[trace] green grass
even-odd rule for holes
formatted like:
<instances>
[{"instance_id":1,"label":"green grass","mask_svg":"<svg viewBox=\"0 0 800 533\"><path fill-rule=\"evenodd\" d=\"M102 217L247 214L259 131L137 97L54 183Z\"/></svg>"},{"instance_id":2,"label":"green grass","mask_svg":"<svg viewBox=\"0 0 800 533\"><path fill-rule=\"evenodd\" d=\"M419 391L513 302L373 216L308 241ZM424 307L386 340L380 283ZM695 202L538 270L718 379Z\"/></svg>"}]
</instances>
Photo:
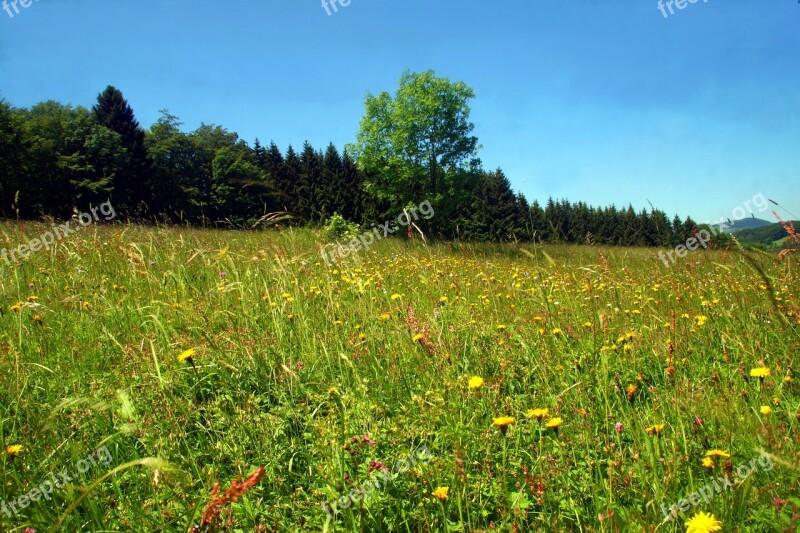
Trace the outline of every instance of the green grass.
<instances>
[{"instance_id":1,"label":"green grass","mask_svg":"<svg viewBox=\"0 0 800 533\"><path fill-rule=\"evenodd\" d=\"M233 531L678 531L697 510L715 514L727 531L794 531L800 523L800 395L797 375L800 311L797 258L754 255L766 278L737 253L693 252L667 269L651 249L557 246L538 247L412 243L388 239L331 269L321 261L319 234L306 230L254 233L121 226L91 227L61 241L57 250L35 252L22 266L2 264L0 334L0 445L22 445L23 452L0 457L0 501L13 501L65 468L75 473L80 460L105 445L113 461L90 469L68 485L10 517L0 510L0 531L187 531L200 522L216 481L223 488L263 467L265 476L236 502L224 506L216 528ZM674 504L721 475L759 456L764 449L776 462L663 526L661 506ZM422 445L432 454L331 519L322 508L371 478L370 461L380 461L390 468ZM0 247L13 248L44 232L45 225L2 223ZM564 420L557 433L525 415L534 407ZM706 451L717 448L731 453L709 470L700 463ZM505 433L491 423L500 415L517 419ZM763 364L772 372L763 382L747 374ZM481 388L468 389L471 375L485 379ZM450 488L444 501L431 496L438 487ZM664 423L661 435L648 435L647 427ZM178 354L194 348L192 361L178 361Z\"/></svg>"}]
</instances>

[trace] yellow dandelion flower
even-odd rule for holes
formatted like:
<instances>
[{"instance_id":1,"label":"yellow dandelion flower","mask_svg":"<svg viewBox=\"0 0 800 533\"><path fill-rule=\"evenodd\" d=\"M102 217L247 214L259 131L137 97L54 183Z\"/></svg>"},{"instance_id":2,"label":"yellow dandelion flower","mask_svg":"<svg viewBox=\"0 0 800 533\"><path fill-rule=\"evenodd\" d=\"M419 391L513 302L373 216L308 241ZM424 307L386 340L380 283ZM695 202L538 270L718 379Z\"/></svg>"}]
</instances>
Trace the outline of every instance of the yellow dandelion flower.
<instances>
[{"instance_id":1,"label":"yellow dandelion flower","mask_svg":"<svg viewBox=\"0 0 800 533\"><path fill-rule=\"evenodd\" d=\"M713 460L709 457L703 457L701 461L703 466L704 467L708 469L712 469L714 468L714 464Z\"/></svg>"},{"instance_id":2,"label":"yellow dandelion flower","mask_svg":"<svg viewBox=\"0 0 800 533\"><path fill-rule=\"evenodd\" d=\"M10 311L17 312L22 308L22 304L21 303L18 303L11 305L9 308Z\"/></svg>"},{"instance_id":3,"label":"yellow dandelion flower","mask_svg":"<svg viewBox=\"0 0 800 533\"><path fill-rule=\"evenodd\" d=\"M483 385L484 381L484 379L478 376L474 376L469 379L468 384L469 389L475 389L479 388Z\"/></svg>"},{"instance_id":4,"label":"yellow dandelion flower","mask_svg":"<svg viewBox=\"0 0 800 533\"><path fill-rule=\"evenodd\" d=\"M418 333L414 335L412 339L415 343L416 342L424 338L424 336L422 333Z\"/></svg>"},{"instance_id":5,"label":"yellow dandelion flower","mask_svg":"<svg viewBox=\"0 0 800 533\"><path fill-rule=\"evenodd\" d=\"M19 445L9 445L6 449L6 453L11 456L17 456L23 452L24 450L23 446Z\"/></svg>"},{"instance_id":6,"label":"yellow dandelion flower","mask_svg":"<svg viewBox=\"0 0 800 533\"><path fill-rule=\"evenodd\" d=\"M515 423L515 418L506 416L493 418L493 423L492 425L497 427L504 428L511 424Z\"/></svg>"},{"instance_id":7,"label":"yellow dandelion flower","mask_svg":"<svg viewBox=\"0 0 800 533\"><path fill-rule=\"evenodd\" d=\"M763 415L769 415L772 413L772 409L770 406L766 405L760 407L760 413Z\"/></svg>"},{"instance_id":8,"label":"yellow dandelion flower","mask_svg":"<svg viewBox=\"0 0 800 533\"><path fill-rule=\"evenodd\" d=\"M555 336L557 336L563 334L563 333L562 329L558 328L556 328L552 330L552 334Z\"/></svg>"},{"instance_id":9,"label":"yellow dandelion flower","mask_svg":"<svg viewBox=\"0 0 800 533\"><path fill-rule=\"evenodd\" d=\"M362 332L362 333L359 334L359 339L363 341L364 340L366 339L366 334Z\"/></svg>"},{"instance_id":10,"label":"yellow dandelion flower","mask_svg":"<svg viewBox=\"0 0 800 533\"><path fill-rule=\"evenodd\" d=\"M507 329L507 326L503 324L500 324L496 326L496 329L501 331Z\"/></svg>"},{"instance_id":11,"label":"yellow dandelion flower","mask_svg":"<svg viewBox=\"0 0 800 533\"><path fill-rule=\"evenodd\" d=\"M763 367L757 367L759 368L754 368L750 370L750 376L758 378L763 379L770 376L771 372L769 368Z\"/></svg>"},{"instance_id":12,"label":"yellow dandelion flower","mask_svg":"<svg viewBox=\"0 0 800 533\"><path fill-rule=\"evenodd\" d=\"M436 498L440 500L444 500L447 499L449 491L449 487L442 487L440 486L431 494Z\"/></svg>"},{"instance_id":13,"label":"yellow dandelion flower","mask_svg":"<svg viewBox=\"0 0 800 533\"><path fill-rule=\"evenodd\" d=\"M656 436L660 435L663 431L665 427L665 424L661 423L663 424L656 424L647 428L646 429L646 433L650 435L656 435Z\"/></svg>"},{"instance_id":14,"label":"yellow dandelion flower","mask_svg":"<svg viewBox=\"0 0 800 533\"><path fill-rule=\"evenodd\" d=\"M629 384L626 388L626 395L629 400L632 400L634 396L638 389L638 387L634 384Z\"/></svg>"},{"instance_id":15,"label":"yellow dandelion flower","mask_svg":"<svg viewBox=\"0 0 800 533\"><path fill-rule=\"evenodd\" d=\"M556 429L563 423L563 419L559 417L555 417L557 418L552 418L546 422L545 427L552 429Z\"/></svg>"},{"instance_id":16,"label":"yellow dandelion flower","mask_svg":"<svg viewBox=\"0 0 800 533\"><path fill-rule=\"evenodd\" d=\"M439 299L439 303L444 303L448 302L448 297L446 296L441 296Z\"/></svg>"},{"instance_id":17,"label":"yellow dandelion flower","mask_svg":"<svg viewBox=\"0 0 800 533\"><path fill-rule=\"evenodd\" d=\"M193 349L189 349L184 351L177 356L177 361L182 362L192 358L195 354L195 350Z\"/></svg>"},{"instance_id":18,"label":"yellow dandelion flower","mask_svg":"<svg viewBox=\"0 0 800 533\"><path fill-rule=\"evenodd\" d=\"M686 521L687 533L714 533L722 530L722 524L714 515L703 512L699 512L690 519Z\"/></svg>"},{"instance_id":19,"label":"yellow dandelion flower","mask_svg":"<svg viewBox=\"0 0 800 533\"><path fill-rule=\"evenodd\" d=\"M85 301L82 303L82 307L84 311L88 311L91 307L91 303Z\"/></svg>"},{"instance_id":20,"label":"yellow dandelion flower","mask_svg":"<svg viewBox=\"0 0 800 533\"><path fill-rule=\"evenodd\" d=\"M37 314L32 317L32 320L37 323L42 323L43 319L41 315Z\"/></svg>"},{"instance_id":21,"label":"yellow dandelion flower","mask_svg":"<svg viewBox=\"0 0 800 533\"><path fill-rule=\"evenodd\" d=\"M721 450L717 449L713 449L706 452L705 457L718 457L729 458L730 454L728 452Z\"/></svg>"},{"instance_id":22,"label":"yellow dandelion flower","mask_svg":"<svg viewBox=\"0 0 800 533\"><path fill-rule=\"evenodd\" d=\"M403 296L401 294L395 293L393 294L392 294L390 298L394 301L395 300L399 299Z\"/></svg>"},{"instance_id":23,"label":"yellow dandelion flower","mask_svg":"<svg viewBox=\"0 0 800 533\"><path fill-rule=\"evenodd\" d=\"M34 302L39 299L38 296L34 295L30 295L27 297L27 301L32 302Z\"/></svg>"},{"instance_id":24,"label":"yellow dandelion flower","mask_svg":"<svg viewBox=\"0 0 800 533\"><path fill-rule=\"evenodd\" d=\"M531 409L527 411L526 416L529 418L534 418L540 421L546 417L547 417L549 413L549 409L545 408L534 408L536 409Z\"/></svg>"},{"instance_id":25,"label":"yellow dandelion flower","mask_svg":"<svg viewBox=\"0 0 800 533\"><path fill-rule=\"evenodd\" d=\"M386 321L390 319L390 314L388 313L383 313L378 316L380 321Z\"/></svg>"}]
</instances>

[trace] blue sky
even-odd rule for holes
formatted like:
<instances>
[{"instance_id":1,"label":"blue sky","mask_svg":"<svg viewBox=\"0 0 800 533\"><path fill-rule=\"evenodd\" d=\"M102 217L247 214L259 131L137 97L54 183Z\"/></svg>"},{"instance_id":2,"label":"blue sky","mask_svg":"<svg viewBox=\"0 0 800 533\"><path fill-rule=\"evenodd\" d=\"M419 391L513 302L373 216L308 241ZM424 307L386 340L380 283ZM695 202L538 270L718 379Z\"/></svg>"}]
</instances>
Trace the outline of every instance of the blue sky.
<instances>
[{"instance_id":1,"label":"blue sky","mask_svg":"<svg viewBox=\"0 0 800 533\"><path fill-rule=\"evenodd\" d=\"M143 126L150 127L164 107L182 119L188 131L203 122L223 125L249 142L274 140L282 149L308 140L319 149L332 142L341 148L355 138L366 92L394 91L402 70L434 70L440 75L467 82L477 92L471 111L486 168L502 167L516 189L543 203L549 196L600 205L647 207L648 200L669 214L692 215L699 223L729 215L760 192L800 217L800 4L793 0L699 0L665 18L654 0L587 1L510 0L494 2L431 0L356 0L329 16L318 0L137 0L37 0L12 18L0 10L0 97L25 108L46 99L90 107L106 84L121 88ZM755 215L771 221L769 210Z\"/></svg>"}]
</instances>

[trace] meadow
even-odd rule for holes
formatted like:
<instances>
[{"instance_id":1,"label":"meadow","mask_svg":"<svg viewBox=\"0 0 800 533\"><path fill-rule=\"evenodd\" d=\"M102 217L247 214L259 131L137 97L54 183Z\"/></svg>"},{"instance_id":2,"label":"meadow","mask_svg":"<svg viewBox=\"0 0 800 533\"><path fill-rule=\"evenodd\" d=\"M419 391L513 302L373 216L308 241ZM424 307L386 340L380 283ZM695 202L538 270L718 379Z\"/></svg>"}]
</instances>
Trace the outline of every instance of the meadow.
<instances>
[{"instance_id":1,"label":"meadow","mask_svg":"<svg viewBox=\"0 0 800 533\"><path fill-rule=\"evenodd\" d=\"M800 294L797 258L757 252L696 251L667 268L653 249L592 246L436 243L389 238L330 267L319 256L324 242L317 231L292 229L246 232L116 225L93 225L16 265L0 263L0 445L0 531L433 531L796 531L800 522L800 378L796 375L800 340ZM50 228L42 223L0 223L0 246L13 248ZM44 496L35 490L66 469L71 478ZM665 522L671 505L687 508Z\"/></svg>"}]
</instances>

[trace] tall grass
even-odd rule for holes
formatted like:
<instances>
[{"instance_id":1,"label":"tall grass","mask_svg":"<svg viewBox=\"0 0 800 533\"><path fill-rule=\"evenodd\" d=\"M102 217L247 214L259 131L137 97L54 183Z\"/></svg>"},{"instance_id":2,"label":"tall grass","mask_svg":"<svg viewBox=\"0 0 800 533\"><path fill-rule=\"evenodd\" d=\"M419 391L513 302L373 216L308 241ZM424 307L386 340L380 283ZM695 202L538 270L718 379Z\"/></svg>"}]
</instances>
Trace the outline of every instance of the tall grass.
<instances>
[{"instance_id":1,"label":"tall grass","mask_svg":"<svg viewBox=\"0 0 800 533\"><path fill-rule=\"evenodd\" d=\"M604 247L431 244L388 239L330 268L321 261L319 235L307 230L260 233L116 226L89 227L61 242L56 250L36 252L23 265L1 265L0 372L0 444L24 449L0 457L0 501L14 500L105 444L113 455L113 467L90 470L68 485L10 517L0 510L0 531L187 531L199 525L217 480L223 490L263 466L265 475L236 502L227 503L214 527L236 531L684 531L684 521L700 510L714 514L728 531L794 531L799 523L800 397L796 375L800 322L797 259L756 256L760 272L739 253L695 252L667 269L652 250ZM758 455L764 449L776 464L666 524L661 510ZM369 478L378 461L396 473L396 463L424 444L434 460L418 464L331 518L322 502L339 500ZM1 246L12 248L43 232L45 226L0 224ZM710 448L729 452L709 469L700 462ZM542 421L525 416L533 407L550 410ZM492 425L494 417L516 418L505 430ZM756 366L771 369L763 381L748 374ZM443 500L431 495L439 486L450 489ZM557 430L544 425L556 416L564 420ZM485 379L479 388L467 386L473 375ZM178 355L191 348L193 357L179 362Z\"/></svg>"}]
</instances>

